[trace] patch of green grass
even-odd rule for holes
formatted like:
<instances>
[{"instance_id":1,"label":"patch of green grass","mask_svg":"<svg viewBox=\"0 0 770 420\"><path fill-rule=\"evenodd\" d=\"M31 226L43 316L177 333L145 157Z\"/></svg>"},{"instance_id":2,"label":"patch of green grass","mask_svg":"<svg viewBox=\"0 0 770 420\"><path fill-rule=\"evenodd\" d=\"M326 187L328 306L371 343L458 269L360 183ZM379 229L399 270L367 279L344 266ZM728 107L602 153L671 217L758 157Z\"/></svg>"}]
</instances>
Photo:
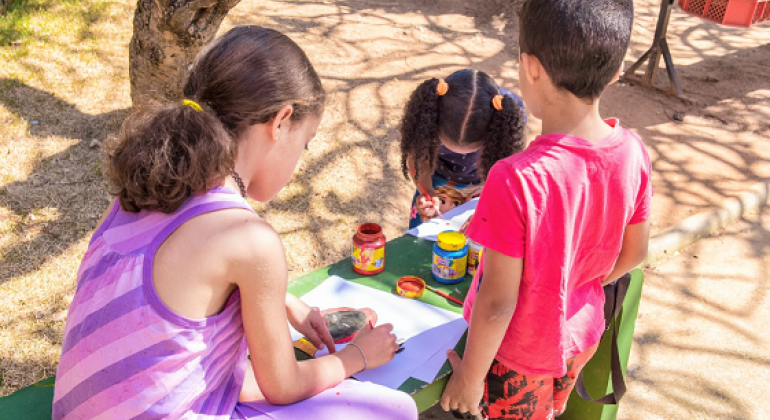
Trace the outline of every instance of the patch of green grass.
<instances>
[{"instance_id":1,"label":"patch of green grass","mask_svg":"<svg viewBox=\"0 0 770 420\"><path fill-rule=\"evenodd\" d=\"M101 19L107 8L109 2L100 0L8 0L5 14L0 16L0 47L16 47L23 50L27 46L35 42L44 42L57 38L64 32L68 32L81 40L94 39L90 27Z\"/></svg>"},{"instance_id":2,"label":"patch of green grass","mask_svg":"<svg viewBox=\"0 0 770 420\"><path fill-rule=\"evenodd\" d=\"M91 165L91 167L93 174L97 176L95 177L102 178L103 176L102 162L96 162Z\"/></svg>"}]
</instances>

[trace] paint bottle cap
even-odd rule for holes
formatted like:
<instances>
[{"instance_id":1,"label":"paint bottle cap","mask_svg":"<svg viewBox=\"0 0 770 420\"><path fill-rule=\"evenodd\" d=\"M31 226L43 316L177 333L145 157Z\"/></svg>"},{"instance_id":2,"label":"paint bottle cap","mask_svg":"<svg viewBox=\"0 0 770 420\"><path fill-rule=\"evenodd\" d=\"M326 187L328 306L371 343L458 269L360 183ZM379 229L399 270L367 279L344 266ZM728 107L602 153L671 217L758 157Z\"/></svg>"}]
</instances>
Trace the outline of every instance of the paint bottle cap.
<instances>
[{"instance_id":1,"label":"paint bottle cap","mask_svg":"<svg viewBox=\"0 0 770 420\"><path fill-rule=\"evenodd\" d=\"M398 294L404 297L415 299L420 297L424 294L425 290L425 281L419 277L411 276L404 276L399 279L396 284L396 290Z\"/></svg>"},{"instance_id":2,"label":"paint bottle cap","mask_svg":"<svg viewBox=\"0 0 770 420\"><path fill-rule=\"evenodd\" d=\"M439 247L445 250L449 251L453 251L460 250L464 248L466 244L466 239L465 235L456 231L444 231L439 234L437 238Z\"/></svg>"}]
</instances>

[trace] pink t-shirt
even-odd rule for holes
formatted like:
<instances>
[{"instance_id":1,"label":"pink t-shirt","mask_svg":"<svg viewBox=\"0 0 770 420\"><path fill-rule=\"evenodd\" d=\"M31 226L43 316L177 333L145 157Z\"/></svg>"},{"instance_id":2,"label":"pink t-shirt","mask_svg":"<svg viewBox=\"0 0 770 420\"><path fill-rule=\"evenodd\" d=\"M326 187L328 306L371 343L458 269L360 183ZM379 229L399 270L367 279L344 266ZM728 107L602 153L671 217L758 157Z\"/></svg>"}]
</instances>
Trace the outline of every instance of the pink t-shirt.
<instances>
[{"instance_id":1,"label":"pink t-shirt","mask_svg":"<svg viewBox=\"0 0 770 420\"><path fill-rule=\"evenodd\" d=\"M511 257L525 259L516 309L497 355L497 360L519 373L560 377L566 373L566 360L599 342L604 329L602 280L610 273L620 252L624 230L627 225L643 222L650 217L652 189L650 181L651 169L648 153L638 135L620 127L618 119L605 120L613 129L610 135L596 143L568 135L554 134L538 136L526 150L497 163L490 172L474 217L466 232L469 237L486 247ZM464 305L464 317L469 321L478 288L483 279L483 262L473 281Z\"/></svg>"}]
</instances>

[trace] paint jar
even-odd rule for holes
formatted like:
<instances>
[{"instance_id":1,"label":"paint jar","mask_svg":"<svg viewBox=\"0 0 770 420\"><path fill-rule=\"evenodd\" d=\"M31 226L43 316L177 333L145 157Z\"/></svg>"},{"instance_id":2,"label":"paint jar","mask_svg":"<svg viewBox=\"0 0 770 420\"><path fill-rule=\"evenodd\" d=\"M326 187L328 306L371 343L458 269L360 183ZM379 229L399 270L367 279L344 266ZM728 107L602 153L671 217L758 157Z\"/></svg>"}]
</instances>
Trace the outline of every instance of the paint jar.
<instances>
[{"instance_id":1,"label":"paint jar","mask_svg":"<svg viewBox=\"0 0 770 420\"><path fill-rule=\"evenodd\" d=\"M374 223L364 223L359 226L353 238L352 253L351 258L354 272L364 275L373 275L381 273L385 267L385 253L386 239L380 226Z\"/></svg>"},{"instance_id":2,"label":"paint jar","mask_svg":"<svg viewBox=\"0 0 770 420\"><path fill-rule=\"evenodd\" d=\"M452 284L461 282L466 274L468 252L468 248L465 235L456 231L446 231L439 234L436 242L433 248L433 254L432 275L436 281L447 284Z\"/></svg>"},{"instance_id":3,"label":"paint jar","mask_svg":"<svg viewBox=\"0 0 770 420\"><path fill-rule=\"evenodd\" d=\"M480 258L483 248L480 244L472 240L468 239L468 245L469 249L468 258L467 270L469 275L474 276L477 270L480 260Z\"/></svg>"}]
</instances>

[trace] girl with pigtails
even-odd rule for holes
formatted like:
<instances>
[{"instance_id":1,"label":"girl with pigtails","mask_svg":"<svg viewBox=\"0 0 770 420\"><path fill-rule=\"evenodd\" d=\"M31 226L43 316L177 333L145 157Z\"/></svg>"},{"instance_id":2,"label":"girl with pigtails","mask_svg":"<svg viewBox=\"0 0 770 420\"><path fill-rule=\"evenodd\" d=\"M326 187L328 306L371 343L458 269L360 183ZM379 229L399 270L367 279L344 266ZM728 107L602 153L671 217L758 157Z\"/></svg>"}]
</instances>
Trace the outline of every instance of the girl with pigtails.
<instances>
[{"instance_id":1,"label":"girl with pigtails","mask_svg":"<svg viewBox=\"0 0 770 420\"><path fill-rule=\"evenodd\" d=\"M471 187L478 189L494 163L524 149L523 129L527 119L521 100L510 92L502 88L486 73L470 69L463 69L455 72L445 79L432 78L423 82L412 94L406 106L401 126L401 157L403 173L408 179L411 175L418 189L413 200L409 227L414 228L424 221L437 216L439 208L443 205L441 195L436 192L439 187L448 186L461 190ZM419 184L426 188L429 198L422 194Z\"/></svg>"}]
</instances>

